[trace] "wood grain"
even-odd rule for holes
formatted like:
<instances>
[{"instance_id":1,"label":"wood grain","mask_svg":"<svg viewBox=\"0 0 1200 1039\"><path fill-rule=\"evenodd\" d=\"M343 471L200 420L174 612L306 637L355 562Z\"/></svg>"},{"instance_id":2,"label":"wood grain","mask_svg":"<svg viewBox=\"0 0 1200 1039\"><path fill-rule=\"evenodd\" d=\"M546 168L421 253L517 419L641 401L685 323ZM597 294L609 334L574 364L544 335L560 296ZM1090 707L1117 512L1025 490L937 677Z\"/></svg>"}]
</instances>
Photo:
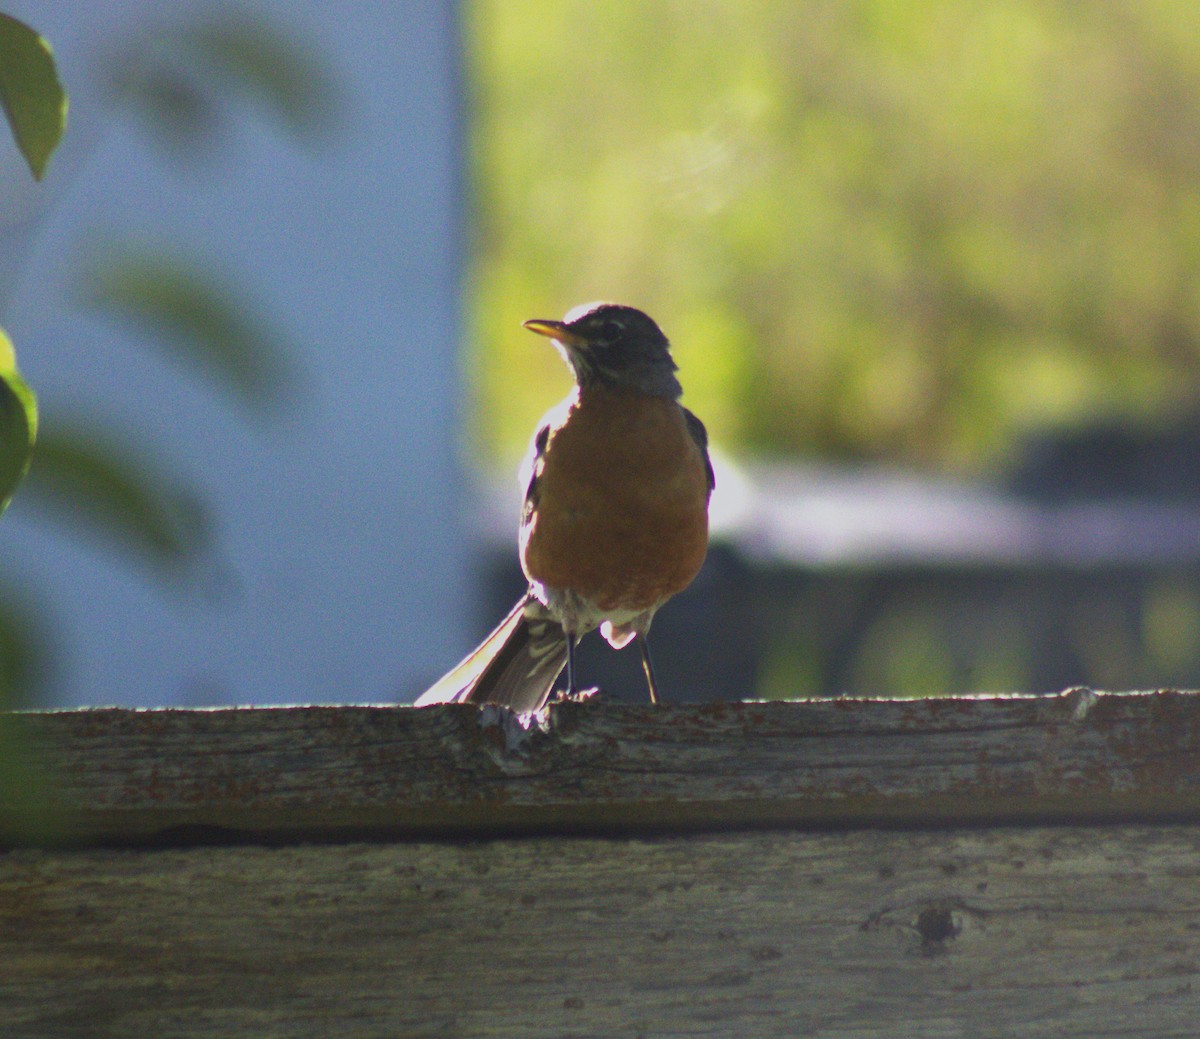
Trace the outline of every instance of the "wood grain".
<instances>
[{"instance_id":1,"label":"wood grain","mask_svg":"<svg viewBox=\"0 0 1200 1039\"><path fill-rule=\"evenodd\" d=\"M7 742L22 751L41 808L33 828L10 797L0 809L0 843L43 842L51 830L68 842L210 839L307 839L566 832L653 832L764 826L944 825L1133 820L1200 820L1200 697L1193 693L1100 694L1079 690L1055 696L735 703L656 708L566 703L527 730L508 712L471 707L313 707L200 711L92 710L7 716Z\"/></svg>"},{"instance_id":2,"label":"wood grain","mask_svg":"<svg viewBox=\"0 0 1200 1039\"><path fill-rule=\"evenodd\" d=\"M1200 1011L1200 842L1194 827L1107 827L1002 828L977 831L705 834L626 840L567 837L512 840L55 852L22 849L0 857L0 998L4 1034L25 1037L394 1037L827 1037L831 1039L1195 1037Z\"/></svg>"},{"instance_id":3,"label":"wood grain","mask_svg":"<svg viewBox=\"0 0 1200 1039\"><path fill-rule=\"evenodd\" d=\"M802 1036L863 1039L1195 1037L1200 1014L1200 698L1191 693L1097 694L1079 689L1059 696L722 704L656 709L599 704L565 704L534 725L478 708L321 707L203 711L84 711L0 716L0 911L0 1035L26 1037L409 1037Z\"/></svg>"}]
</instances>

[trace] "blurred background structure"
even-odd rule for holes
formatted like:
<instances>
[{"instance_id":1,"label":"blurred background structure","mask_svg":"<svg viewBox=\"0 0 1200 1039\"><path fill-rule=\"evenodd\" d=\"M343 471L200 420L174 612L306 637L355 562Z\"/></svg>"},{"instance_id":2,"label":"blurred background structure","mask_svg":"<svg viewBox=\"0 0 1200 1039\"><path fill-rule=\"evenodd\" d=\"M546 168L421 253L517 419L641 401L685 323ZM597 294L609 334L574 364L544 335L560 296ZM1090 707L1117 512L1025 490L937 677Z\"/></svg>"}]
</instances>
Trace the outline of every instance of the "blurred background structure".
<instances>
[{"instance_id":1,"label":"blurred background structure","mask_svg":"<svg viewBox=\"0 0 1200 1039\"><path fill-rule=\"evenodd\" d=\"M7 685L16 702L158 704L383 700L411 694L471 635L463 605L470 593L462 467L457 438L463 231L461 74L455 5L440 0L378 5L180 3L168 7L139 0L80 0L69 4L13 0L2 7L51 39L72 105L67 135L44 184L34 186L7 139L1 142L1 319L41 400L42 434L30 476L4 519L0 542Z\"/></svg>"},{"instance_id":2,"label":"blurred background structure","mask_svg":"<svg viewBox=\"0 0 1200 1039\"><path fill-rule=\"evenodd\" d=\"M151 4L0 4L52 38L73 106L67 143L47 183L11 205L40 206L27 252L0 258L0 315L43 402L44 435L74 433L48 467L66 482L21 490L2 530L10 688L55 703L409 699L495 621L516 592L514 470L539 415L568 388L567 371L520 323L602 297L647 309L673 338L689 405L706 420L720 457L714 553L696 586L655 621L664 684L690 696L1023 691L1083 684L1117 688L1200 684L1200 65L1200 9L1164 2L1064 5L1047 0L781 3L422 0L404 5L178 4L166 22ZM130 529L128 495L90 525L108 538L82 540L59 520L96 489L97 460L69 449L105 443L113 419L140 465L115 469L150 521ZM148 353L145 343L183 309L191 360ZM588 668L618 690L637 663L590 646ZM140 535L150 567L125 562Z\"/></svg>"}]
</instances>

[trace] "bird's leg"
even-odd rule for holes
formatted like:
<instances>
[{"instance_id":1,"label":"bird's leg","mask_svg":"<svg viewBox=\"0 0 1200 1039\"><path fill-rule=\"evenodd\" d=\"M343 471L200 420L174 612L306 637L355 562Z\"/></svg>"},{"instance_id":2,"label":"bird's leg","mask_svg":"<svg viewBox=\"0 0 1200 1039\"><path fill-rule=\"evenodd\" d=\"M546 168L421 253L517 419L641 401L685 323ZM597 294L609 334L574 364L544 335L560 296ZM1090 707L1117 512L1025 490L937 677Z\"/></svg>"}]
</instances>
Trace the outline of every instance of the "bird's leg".
<instances>
[{"instance_id":1,"label":"bird's leg","mask_svg":"<svg viewBox=\"0 0 1200 1039\"><path fill-rule=\"evenodd\" d=\"M576 638L572 632L565 631L567 646L567 687L566 698L573 699L577 696L575 665L575 656Z\"/></svg>"},{"instance_id":2,"label":"bird's leg","mask_svg":"<svg viewBox=\"0 0 1200 1039\"><path fill-rule=\"evenodd\" d=\"M579 690L577 686L575 659L575 648L579 638L564 632L567 639L567 689L559 691L555 698L555 702L564 702L571 701L580 703L594 700L600 694L600 690L595 687Z\"/></svg>"},{"instance_id":3,"label":"bird's leg","mask_svg":"<svg viewBox=\"0 0 1200 1039\"><path fill-rule=\"evenodd\" d=\"M641 650L642 663L648 687L650 702L655 705L660 704L655 676L648 643L648 637L644 634L639 634L638 639Z\"/></svg>"}]
</instances>

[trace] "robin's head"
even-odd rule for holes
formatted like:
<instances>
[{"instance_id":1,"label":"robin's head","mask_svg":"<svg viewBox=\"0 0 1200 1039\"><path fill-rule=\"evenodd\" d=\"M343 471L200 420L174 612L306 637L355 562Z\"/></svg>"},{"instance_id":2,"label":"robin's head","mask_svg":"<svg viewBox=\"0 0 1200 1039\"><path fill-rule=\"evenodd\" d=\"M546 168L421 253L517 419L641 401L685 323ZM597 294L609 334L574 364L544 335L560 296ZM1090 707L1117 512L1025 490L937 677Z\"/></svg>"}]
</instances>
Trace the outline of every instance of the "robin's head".
<instances>
[{"instance_id":1,"label":"robin's head","mask_svg":"<svg viewBox=\"0 0 1200 1039\"><path fill-rule=\"evenodd\" d=\"M571 310L562 321L537 319L526 321L524 327L551 338L568 363L581 387L597 383L620 387L651 395L678 398L682 392L666 338L655 322L643 312L627 306L602 302L582 305Z\"/></svg>"}]
</instances>

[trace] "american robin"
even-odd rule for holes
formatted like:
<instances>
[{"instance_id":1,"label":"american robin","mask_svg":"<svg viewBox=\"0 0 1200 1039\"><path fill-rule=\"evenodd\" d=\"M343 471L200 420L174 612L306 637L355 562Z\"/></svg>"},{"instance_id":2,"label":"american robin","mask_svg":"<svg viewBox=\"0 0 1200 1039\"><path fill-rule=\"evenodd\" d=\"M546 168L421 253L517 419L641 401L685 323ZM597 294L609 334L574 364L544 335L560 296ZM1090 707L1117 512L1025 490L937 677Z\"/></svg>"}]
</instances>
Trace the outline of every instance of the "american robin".
<instances>
[{"instance_id":1,"label":"american robin","mask_svg":"<svg viewBox=\"0 0 1200 1039\"><path fill-rule=\"evenodd\" d=\"M577 696L574 650L579 638L596 627L615 649L638 639L651 702L660 700L646 637L657 609L692 581L706 558L709 502L714 483L704 424L677 401L682 393L667 339L652 318L633 308L606 302L575 307L562 321L536 319L523 323L529 330L551 338L573 372L577 384L565 400L547 414L534 437L519 535L520 558L530 589L485 641L417 700L417 706L443 702L498 703L524 713L544 706L565 664L568 697Z\"/></svg>"}]
</instances>

